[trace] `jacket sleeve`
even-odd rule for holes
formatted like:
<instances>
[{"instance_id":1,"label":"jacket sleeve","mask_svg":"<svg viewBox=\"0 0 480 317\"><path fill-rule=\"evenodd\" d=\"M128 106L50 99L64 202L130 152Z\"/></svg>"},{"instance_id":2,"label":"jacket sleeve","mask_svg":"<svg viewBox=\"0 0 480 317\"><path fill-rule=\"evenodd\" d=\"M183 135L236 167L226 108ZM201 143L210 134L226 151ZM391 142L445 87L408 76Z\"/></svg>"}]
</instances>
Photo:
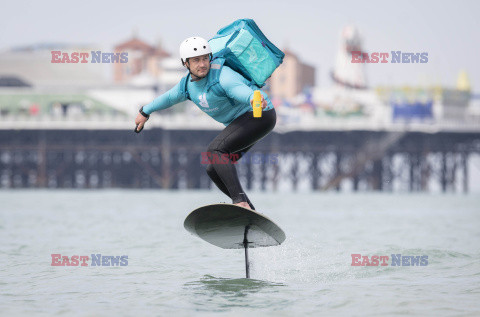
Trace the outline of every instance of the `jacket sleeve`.
<instances>
[{"instance_id":1,"label":"jacket sleeve","mask_svg":"<svg viewBox=\"0 0 480 317\"><path fill-rule=\"evenodd\" d=\"M247 85L247 80L241 75L230 68L224 65L220 74L219 80L220 84L225 91L228 97L242 104L247 104L249 105L254 93L253 89Z\"/></svg>"},{"instance_id":2,"label":"jacket sleeve","mask_svg":"<svg viewBox=\"0 0 480 317\"><path fill-rule=\"evenodd\" d=\"M186 99L185 95L181 92L180 85L181 81L178 84L163 94L156 98L150 103L144 106L143 110L146 114L150 114L155 111L165 109L170 107L178 103L185 101Z\"/></svg>"}]
</instances>

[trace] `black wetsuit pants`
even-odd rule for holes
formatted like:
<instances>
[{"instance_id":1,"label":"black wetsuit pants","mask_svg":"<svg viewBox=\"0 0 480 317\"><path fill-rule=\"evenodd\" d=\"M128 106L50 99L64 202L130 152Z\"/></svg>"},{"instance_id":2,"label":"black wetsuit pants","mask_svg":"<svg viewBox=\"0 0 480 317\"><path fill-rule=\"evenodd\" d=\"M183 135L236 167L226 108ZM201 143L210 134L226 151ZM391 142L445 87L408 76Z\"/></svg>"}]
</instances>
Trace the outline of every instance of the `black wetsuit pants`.
<instances>
[{"instance_id":1,"label":"black wetsuit pants","mask_svg":"<svg viewBox=\"0 0 480 317\"><path fill-rule=\"evenodd\" d=\"M242 188L237 173L236 166L234 162L239 160L253 145L267 135L275 127L276 121L276 113L274 108L262 112L262 117L258 118L253 118L253 112L249 111L237 118L232 122L209 144L207 152L209 158L206 170L208 175L220 190L232 199L232 203L247 202L253 210L255 209Z\"/></svg>"}]
</instances>

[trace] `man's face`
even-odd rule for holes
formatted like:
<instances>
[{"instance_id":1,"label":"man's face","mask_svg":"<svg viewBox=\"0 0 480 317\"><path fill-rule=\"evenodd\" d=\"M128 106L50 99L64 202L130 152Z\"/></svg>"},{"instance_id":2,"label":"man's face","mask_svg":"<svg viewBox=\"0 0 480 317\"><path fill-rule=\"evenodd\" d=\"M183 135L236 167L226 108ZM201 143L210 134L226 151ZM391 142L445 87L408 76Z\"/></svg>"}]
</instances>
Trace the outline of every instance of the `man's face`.
<instances>
[{"instance_id":1,"label":"man's face","mask_svg":"<svg viewBox=\"0 0 480 317\"><path fill-rule=\"evenodd\" d=\"M206 77L208 73L210 68L210 58L209 54L208 54L200 56L188 58L188 60L186 64L189 68L191 73L197 77L201 78Z\"/></svg>"}]
</instances>

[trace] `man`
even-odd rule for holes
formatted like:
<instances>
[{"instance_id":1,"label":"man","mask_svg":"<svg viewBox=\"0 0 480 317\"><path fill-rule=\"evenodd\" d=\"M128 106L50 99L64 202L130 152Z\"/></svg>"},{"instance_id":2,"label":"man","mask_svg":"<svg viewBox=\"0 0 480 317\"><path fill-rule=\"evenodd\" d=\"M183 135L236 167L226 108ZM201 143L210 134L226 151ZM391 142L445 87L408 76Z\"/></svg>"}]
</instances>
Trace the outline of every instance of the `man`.
<instances>
[{"instance_id":1,"label":"man","mask_svg":"<svg viewBox=\"0 0 480 317\"><path fill-rule=\"evenodd\" d=\"M250 209L255 209L242 188L238 177L233 158L237 160L257 142L273 130L276 123L276 115L274 107L266 94L262 92L262 117L254 118L252 109L254 89L258 89L240 74L225 66L221 66L212 62L212 51L208 42L200 37L190 37L182 42L180 46L180 54L182 63L189 71L189 75L170 90L158 97L149 104L142 107L135 120L137 126L135 131L140 132L152 112L170 107L187 99L191 100L203 111L217 121L222 123L227 127L209 144L207 152L211 158L218 154L218 157L228 158L228 163L211 160L206 168L206 172L219 189L232 199L233 204ZM182 86L186 84L186 89Z\"/></svg>"}]
</instances>

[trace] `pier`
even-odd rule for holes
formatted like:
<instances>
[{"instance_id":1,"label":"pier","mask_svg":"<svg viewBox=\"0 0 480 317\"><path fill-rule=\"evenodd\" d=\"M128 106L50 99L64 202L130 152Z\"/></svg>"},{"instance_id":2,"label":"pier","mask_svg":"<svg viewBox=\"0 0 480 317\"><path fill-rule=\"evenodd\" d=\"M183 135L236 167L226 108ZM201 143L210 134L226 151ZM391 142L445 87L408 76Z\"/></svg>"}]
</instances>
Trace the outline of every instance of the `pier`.
<instances>
[{"instance_id":1,"label":"pier","mask_svg":"<svg viewBox=\"0 0 480 317\"><path fill-rule=\"evenodd\" d=\"M340 191L346 189L357 191L395 191L426 192L433 186L444 192L468 192L468 162L471 155L480 152L480 133L476 131L443 131L433 132L390 130L365 130L337 130L295 131L274 132L263 139L248 152L253 156L263 157L274 154L279 159L275 162L251 159L247 162L238 161L237 167L243 186L248 189L278 190L283 186L295 191L304 188L316 191ZM144 130L141 134L135 134L132 129L46 129L0 130L0 187L5 188L147 188L170 189L209 189L214 185L207 176L201 155L219 131L214 129L166 129L157 127Z\"/></svg>"}]
</instances>

